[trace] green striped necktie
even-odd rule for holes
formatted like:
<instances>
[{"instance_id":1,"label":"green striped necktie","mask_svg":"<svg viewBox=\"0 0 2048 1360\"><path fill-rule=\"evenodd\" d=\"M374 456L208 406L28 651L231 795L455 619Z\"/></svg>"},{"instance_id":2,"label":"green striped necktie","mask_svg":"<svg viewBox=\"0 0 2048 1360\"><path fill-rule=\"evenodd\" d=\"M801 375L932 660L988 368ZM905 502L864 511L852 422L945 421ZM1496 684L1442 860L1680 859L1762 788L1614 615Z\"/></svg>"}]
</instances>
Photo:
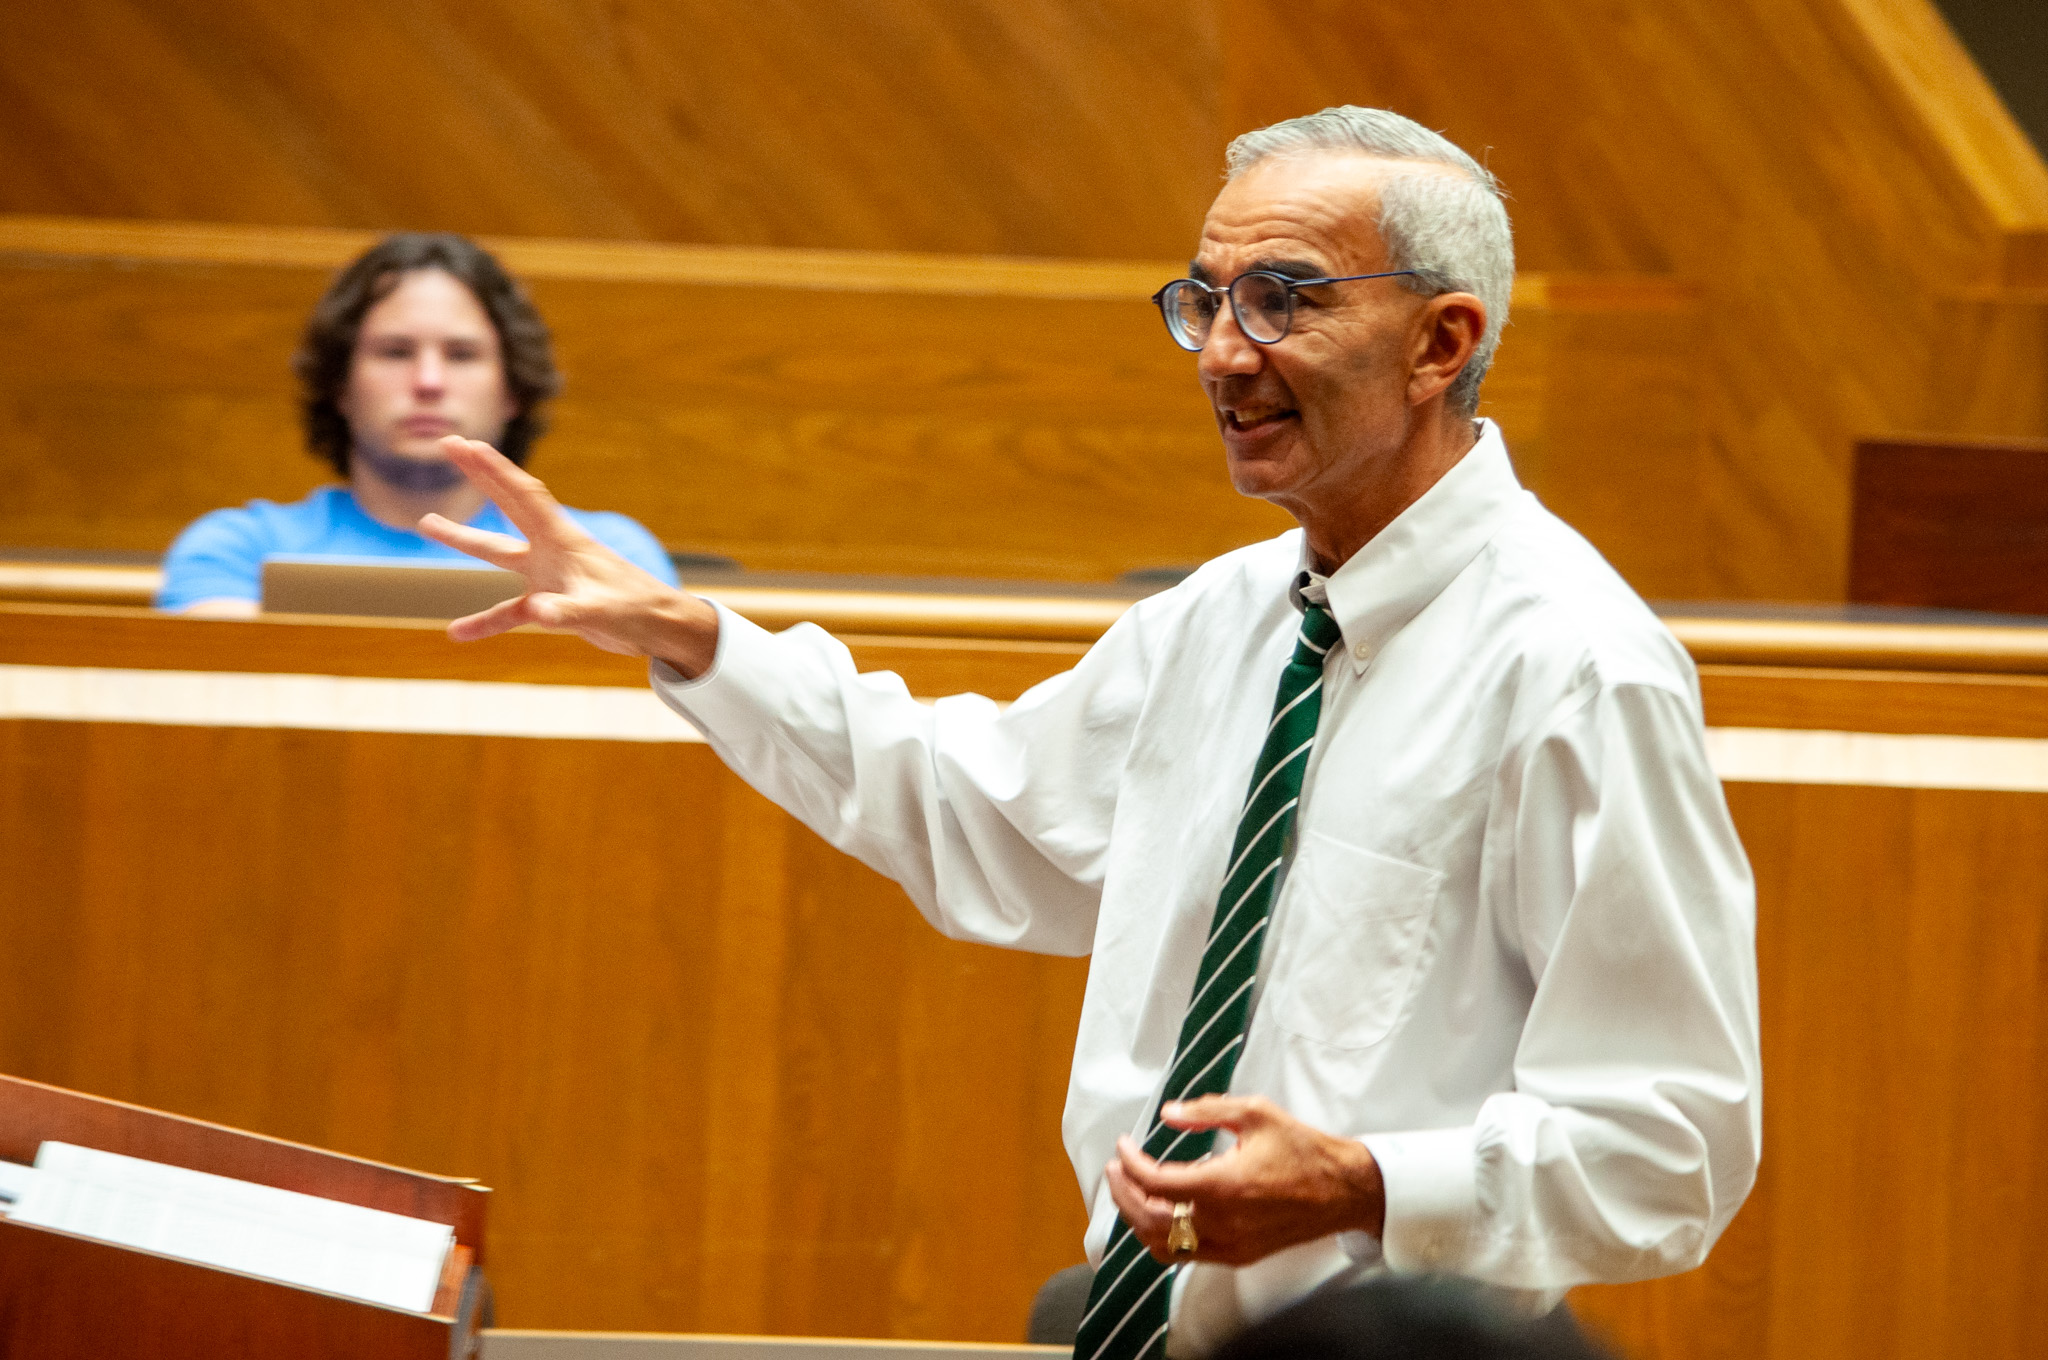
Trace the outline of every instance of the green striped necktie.
<instances>
[{"instance_id":1,"label":"green striped necktie","mask_svg":"<svg viewBox=\"0 0 2048 1360\"><path fill-rule=\"evenodd\" d=\"M1293 655L1282 671L1273 716L1256 764L1191 999L1162 1092L1161 1103L1226 1092L1246 1036L1254 981L1274 890L1288 848L1320 711L1324 660L1341 633L1327 609L1309 603ZM1075 1360L1130 1360L1163 1355L1173 1266L1158 1263L1119 1218L1095 1278L1074 1350ZM1156 1110L1143 1145L1149 1156L1162 1161L1192 1161L1210 1152L1213 1131L1183 1132L1162 1124Z\"/></svg>"}]
</instances>

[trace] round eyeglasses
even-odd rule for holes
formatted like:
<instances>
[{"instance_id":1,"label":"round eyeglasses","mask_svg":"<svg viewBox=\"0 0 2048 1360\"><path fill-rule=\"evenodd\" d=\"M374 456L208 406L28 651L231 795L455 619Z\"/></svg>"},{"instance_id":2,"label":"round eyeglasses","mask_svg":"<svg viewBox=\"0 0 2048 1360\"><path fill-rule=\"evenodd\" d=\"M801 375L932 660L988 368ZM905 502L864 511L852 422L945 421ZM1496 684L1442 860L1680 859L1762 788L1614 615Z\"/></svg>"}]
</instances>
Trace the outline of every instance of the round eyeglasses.
<instances>
[{"instance_id":1,"label":"round eyeglasses","mask_svg":"<svg viewBox=\"0 0 2048 1360\"><path fill-rule=\"evenodd\" d=\"M1158 306L1172 339L1186 351L1200 351L1205 345L1224 296L1228 296L1237 326L1248 338L1259 344L1271 345L1286 337L1291 327L1297 289L1342 282L1414 275L1416 270L1387 271L1353 276L1293 278L1267 270L1252 270L1238 276L1227 288L1214 287L1192 278L1181 278L1166 285L1150 299Z\"/></svg>"}]
</instances>

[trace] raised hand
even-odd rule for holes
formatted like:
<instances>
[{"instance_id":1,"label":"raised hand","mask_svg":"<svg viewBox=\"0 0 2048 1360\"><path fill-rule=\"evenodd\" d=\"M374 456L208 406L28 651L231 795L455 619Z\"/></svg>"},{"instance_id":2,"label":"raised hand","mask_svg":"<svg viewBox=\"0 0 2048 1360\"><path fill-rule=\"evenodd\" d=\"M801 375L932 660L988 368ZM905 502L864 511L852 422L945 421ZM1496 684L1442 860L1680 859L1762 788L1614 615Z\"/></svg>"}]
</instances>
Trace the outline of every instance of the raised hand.
<instances>
[{"instance_id":1,"label":"raised hand","mask_svg":"<svg viewBox=\"0 0 2048 1360\"><path fill-rule=\"evenodd\" d=\"M474 529L431 514L419 521L421 534L525 578L527 593L451 623L447 633L456 641L479 640L528 624L571 631L608 652L660 658L688 677L703 672L715 656L718 624L716 611L704 600L672 588L607 548L569 518L544 484L485 443L452 436L440 442L443 453L500 508L526 539Z\"/></svg>"},{"instance_id":2,"label":"raised hand","mask_svg":"<svg viewBox=\"0 0 2048 1360\"><path fill-rule=\"evenodd\" d=\"M1250 1264L1286 1247L1342 1231L1381 1232L1384 1220L1384 1191L1376 1162L1361 1143L1328 1135L1300 1121L1264 1097L1209 1096L1166 1105L1162 1121L1177 1129L1226 1129L1236 1136L1234 1147L1198 1162L1163 1162L1150 1158L1129 1135L1118 1139L1117 1156L1106 1167L1112 1197L1136 1236L1161 1261L1180 1260L1166 1248L1175 1203L1191 1203L1199 1245L1193 1259L1236 1265Z\"/></svg>"}]
</instances>

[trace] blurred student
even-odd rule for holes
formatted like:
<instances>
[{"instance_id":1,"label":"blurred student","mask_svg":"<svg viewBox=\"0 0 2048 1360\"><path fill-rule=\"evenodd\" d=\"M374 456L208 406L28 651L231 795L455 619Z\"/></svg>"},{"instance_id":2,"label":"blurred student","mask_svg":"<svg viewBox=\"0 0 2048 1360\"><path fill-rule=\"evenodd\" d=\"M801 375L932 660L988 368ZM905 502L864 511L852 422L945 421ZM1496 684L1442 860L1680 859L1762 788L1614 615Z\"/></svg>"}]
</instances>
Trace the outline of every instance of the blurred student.
<instances>
[{"instance_id":1,"label":"blurred student","mask_svg":"<svg viewBox=\"0 0 2048 1360\"><path fill-rule=\"evenodd\" d=\"M270 555L328 555L473 565L472 560L417 533L414 526L428 512L481 529L517 535L518 531L442 454L438 441L450 434L492 442L521 464L544 427L540 407L560 386L544 322L518 285L491 254L460 235L409 233L390 236L342 270L315 307L293 365L302 385L302 412L310 451L329 462L345 484L324 486L292 504L256 499L241 507L210 512L183 530L165 558L159 609L218 615L257 613L262 562ZM570 510L570 518L630 561L673 586L677 573L660 543L640 524L621 514Z\"/></svg>"}]
</instances>

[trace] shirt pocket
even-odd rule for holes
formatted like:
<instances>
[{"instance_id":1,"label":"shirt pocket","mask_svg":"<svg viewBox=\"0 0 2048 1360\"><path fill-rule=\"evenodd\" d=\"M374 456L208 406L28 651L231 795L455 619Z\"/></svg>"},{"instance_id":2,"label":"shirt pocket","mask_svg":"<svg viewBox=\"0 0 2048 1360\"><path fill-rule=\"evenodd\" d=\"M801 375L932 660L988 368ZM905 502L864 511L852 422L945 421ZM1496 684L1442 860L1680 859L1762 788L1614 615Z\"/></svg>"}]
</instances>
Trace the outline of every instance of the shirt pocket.
<instances>
[{"instance_id":1,"label":"shirt pocket","mask_svg":"<svg viewBox=\"0 0 2048 1360\"><path fill-rule=\"evenodd\" d=\"M1296 963L1287 976L1270 980L1277 991L1276 1019L1282 1028L1303 1038L1337 1048L1362 1050L1384 1039L1402 1012L1431 945L1430 927L1445 874L1357 847L1308 830L1299 845L1290 875L1298 884L1289 952Z\"/></svg>"}]
</instances>

